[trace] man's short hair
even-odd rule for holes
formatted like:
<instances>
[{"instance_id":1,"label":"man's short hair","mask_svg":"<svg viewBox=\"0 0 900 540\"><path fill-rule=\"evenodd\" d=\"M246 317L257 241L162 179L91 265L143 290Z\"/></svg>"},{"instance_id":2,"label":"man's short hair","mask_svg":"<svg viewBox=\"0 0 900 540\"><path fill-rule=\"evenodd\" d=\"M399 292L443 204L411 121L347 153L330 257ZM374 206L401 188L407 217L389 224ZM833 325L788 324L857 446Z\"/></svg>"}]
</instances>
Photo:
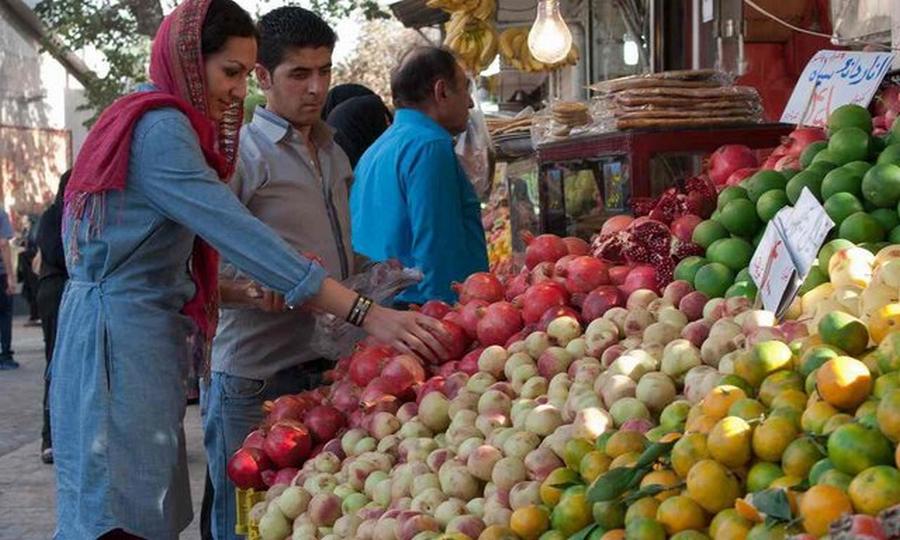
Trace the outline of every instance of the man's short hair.
<instances>
[{"instance_id":1,"label":"man's short hair","mask_svg":"<svg viewBox=\"0 0 900 540\"><path fill-rule=\"evenodd\" d=\"M393 100L395 108L414 107L422 104L431 96L435 83L439 80L444 80L451 83L456 83L457 73L457 61L453 54L445 48L432 46L422 46L413 48L404 55L399 64L393 71L391 75L391 87Z\"/></svg>"},{"instance_id":2,"label":"man's short hair","mask_svg":"<svg viewBox=\"0 0 900 540\"><path fill-rule=\"evenodd\" d=\"M258 63L271 72L283 61L286 50L290 48L318 48L323 47L334 49L337 37L332 28L318 15L306 9L296 6L286 6L271 11L260 18L258 25L259 32Z\"/></svg>"}]
</instances>

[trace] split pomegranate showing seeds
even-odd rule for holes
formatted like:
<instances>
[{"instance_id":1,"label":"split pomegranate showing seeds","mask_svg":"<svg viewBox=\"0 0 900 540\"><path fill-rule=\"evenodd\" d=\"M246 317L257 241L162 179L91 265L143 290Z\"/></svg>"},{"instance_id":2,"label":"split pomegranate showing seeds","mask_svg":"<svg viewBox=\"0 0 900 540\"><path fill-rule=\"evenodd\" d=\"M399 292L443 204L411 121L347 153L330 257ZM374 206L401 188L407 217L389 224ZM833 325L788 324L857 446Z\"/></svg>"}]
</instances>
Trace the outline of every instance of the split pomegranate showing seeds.
<instances>
[{"instance_id":1,"label":"split pomegranate showing seeds","mask_svg":"<svg viewBox=\"0 0 900 540\"><path fill-rule=\"evenodd\" d=\"M520 331L523 326L522 318L518 309L508 302L496 302L483 309L476 330L479 343L483 346L502 345L506 343L508 339Z\"/></svg>"},{"instance_id":2,"label":"split pomegranate showing seeds","mask_svg":"<svg viewBox=\"0 0 900 540\"><path fill-rule=\"evenodd\" d=\"M487 272L479 272L469 276L462 284L454 284L453 289L458 293L460 303L464 304L474 300L481 300L490 303L502 300L504 295L504 288L501 282L494 274Z\"/></svg>"},{"instance_id":3,"label":"split pomegranate showing seeds","mask_svg":"<svg viewBox=\"0 0 900 540\"><path fill-rule=\"evenodd\" d=\"M240 489L264 489L267 487L262 477L262 472L270 469L272 465L270 460L264 452L257 448L251 447L249 448L241 448L236 451L229 460L227 464L227 473L232 482Z\"/></svg>"}]
</instances>

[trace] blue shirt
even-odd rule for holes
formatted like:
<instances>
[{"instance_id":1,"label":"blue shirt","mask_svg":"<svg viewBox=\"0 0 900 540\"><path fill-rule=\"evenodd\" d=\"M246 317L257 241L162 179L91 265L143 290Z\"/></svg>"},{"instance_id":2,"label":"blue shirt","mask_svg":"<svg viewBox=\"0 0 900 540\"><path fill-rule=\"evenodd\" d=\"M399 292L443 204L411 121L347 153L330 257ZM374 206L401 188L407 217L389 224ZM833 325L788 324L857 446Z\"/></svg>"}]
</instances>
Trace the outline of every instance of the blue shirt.
<instances>
[{"instance_id":1,"label":"blue shirt","mask_svg":"<svg viewBox=\"0 0 900 540\"><path fill-rule=\"evenodd\" d=\"M399 109L389 129L364 153L357 166L350 201L353 246L356 251L378 261L398 258L405 266L419 268L424 274L423 281L400 294L397 301L421 304L432 298L454 303L456 295L451 288L452 281L463 281L470 273L488 270L485 235L481 222L480 203L455 154L451 134L426 115L413 109Z\"/></svg>"}]
</instances>

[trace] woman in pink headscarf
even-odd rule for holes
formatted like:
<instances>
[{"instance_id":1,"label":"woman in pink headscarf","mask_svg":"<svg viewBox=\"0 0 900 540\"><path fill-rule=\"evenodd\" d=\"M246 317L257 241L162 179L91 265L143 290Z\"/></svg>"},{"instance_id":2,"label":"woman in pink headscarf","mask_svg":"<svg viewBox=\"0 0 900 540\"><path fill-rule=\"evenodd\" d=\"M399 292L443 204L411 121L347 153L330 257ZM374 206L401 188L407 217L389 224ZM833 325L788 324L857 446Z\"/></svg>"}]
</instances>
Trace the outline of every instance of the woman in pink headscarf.
<instances>
[{"instance_id":1,"label":"woman in pink headscarf","mask_svg":"<svg viewBox=\"0 0 900 540\"><path fill-rule=\"evenodd\" d=\"M428 357L443 356L446 352L433 335L442 333L437 322L417 314L396 312L373 304L327 277L322 268L299 255L241 205L225 185L233 169L246 80L256 61L256 30L248 14L230 0L186 0L165 19L154 41L150 68L151 84L117 101L101 115L78 156L65 195L64 239L70 276L62 302L51 379L51 414L58 483L56 539L122 538L175 539L192 518L182 422L185 403L184 377L192 342L206 347L216 330L218 251L268 289L283 295L288 306L304 305L345 317L387 344Z\"/></svg>"}]
</instances>

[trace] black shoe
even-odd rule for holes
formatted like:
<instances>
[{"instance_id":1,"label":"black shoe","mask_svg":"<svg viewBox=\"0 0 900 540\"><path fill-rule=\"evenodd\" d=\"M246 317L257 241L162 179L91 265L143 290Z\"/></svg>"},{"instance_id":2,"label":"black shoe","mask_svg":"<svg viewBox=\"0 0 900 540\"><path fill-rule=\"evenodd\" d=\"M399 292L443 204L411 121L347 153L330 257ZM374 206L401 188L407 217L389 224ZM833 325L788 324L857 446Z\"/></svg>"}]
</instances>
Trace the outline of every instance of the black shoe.
<instances>
[{"instance_id":1,"label":"black shoe","mask_svg":"<svg viewBox=\"0 0 900 540\"><path fill-rule=\"evenodd\" d=\"M13 370L19 368L21 364L10 358L0 361L0 370Z\"/></svg>"},{"instance_id":2,"label":"black shoe","mask_svg":"<svg viewBox=\"0 0 900 540\"><path fill-rule=\"evenodd\" d=\"M45 464L54 464L54 459L53 452L52 448L47 448L42 450L40 455L41 461Z\"/></svg>"}]
</instances>

